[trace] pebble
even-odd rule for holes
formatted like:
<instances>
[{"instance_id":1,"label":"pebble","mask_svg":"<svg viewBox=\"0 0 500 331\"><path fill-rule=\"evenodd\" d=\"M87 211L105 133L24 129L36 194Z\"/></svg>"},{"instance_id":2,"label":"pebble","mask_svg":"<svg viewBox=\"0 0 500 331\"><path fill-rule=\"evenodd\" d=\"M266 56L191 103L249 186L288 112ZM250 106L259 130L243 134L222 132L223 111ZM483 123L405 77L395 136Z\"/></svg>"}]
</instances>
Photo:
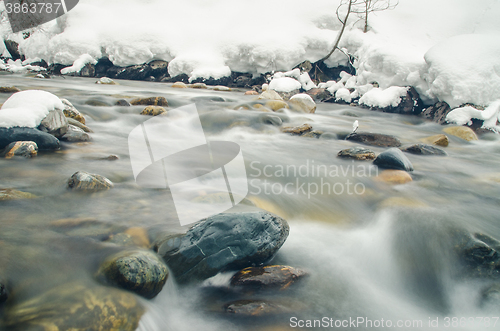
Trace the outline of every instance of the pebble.
<instances>
[{"instance_id":1,"label":"pebble","mask_svg":"<svg viewBox=\"0 0 500 331\"><path fill-rule=\"evenodd\" d=\"M14 93L22 91L19 88L12 86L11 87L5 86L0 86L0 93Z\"/></svg>"},{"instance_id":2,"label":"pebble","mask_svg":"<svg viewBox=\"0 0 500 331\"><path fill-rule=\"evenodd\" d=\"M83 124L87 123L86 122L84 116L66 99L61 99L61 100L64 105L63 113L67 118L71 118Z\"/></svg>"},{"instance_id":3,"label":"pebble","mask_svg":"<svg viewBox=\"0 0 500 331\"><path fill-rule=\"evenodd\" d=\"M14 189L9 188L7 189L0 189L0 201L8 200L29 199L37 198L37 196L33 194L26 192L19 191Z\"/></svg>"},{"instance_id":4,"label":"pebble","mask_svg":"<svg viewBox=\"0 0 500 331\"><path fill-rule=\"evenodd\" d=\"M67 132L63 137L62 135L61 140L63 140L71 142L87 142L92 140L91 136L83 130L77 126L70 124L69 123Z\"/></svg>"}]
</instances>

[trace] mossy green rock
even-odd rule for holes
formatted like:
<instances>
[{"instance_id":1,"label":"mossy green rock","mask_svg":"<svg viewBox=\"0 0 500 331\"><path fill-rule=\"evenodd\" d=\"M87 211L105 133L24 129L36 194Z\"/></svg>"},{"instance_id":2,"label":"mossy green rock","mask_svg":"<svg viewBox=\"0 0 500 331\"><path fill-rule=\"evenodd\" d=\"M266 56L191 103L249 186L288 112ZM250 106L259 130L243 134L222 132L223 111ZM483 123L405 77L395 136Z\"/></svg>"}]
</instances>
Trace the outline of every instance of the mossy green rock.
<instances>
[{"instance_id":1,"label":"mossy green rock","mask_svg":"<svg viewBox=\"0 0 500 331\"><path fill-rule=\"evenodd\" d=\"M159 256L155 253L150 251L136 250L138 251L128 251L122 252L105 260L97 272L97 278L102 281L114 285L123 289L129 290L149 299L155 297L162 289L168 277L168 270L166 266Z\"/></svg>"},{"instance_id":2,"label":"mossy green rock","mask_svg":"<svg viewBox=\"0 0 500 331\"><path fill-rule=\"evenodd\" d=\"M49 290L33 298L20 301L11 301L6 303L3 320L0 324L0 329L11 331L24 331L28 330L45 331L60 331L64 330L81 331L108 330L119 331L134 331L138 326L139 321L145 310L133 294L108 287L77 283L64 284Z\"/></svg>"}]
</instances>

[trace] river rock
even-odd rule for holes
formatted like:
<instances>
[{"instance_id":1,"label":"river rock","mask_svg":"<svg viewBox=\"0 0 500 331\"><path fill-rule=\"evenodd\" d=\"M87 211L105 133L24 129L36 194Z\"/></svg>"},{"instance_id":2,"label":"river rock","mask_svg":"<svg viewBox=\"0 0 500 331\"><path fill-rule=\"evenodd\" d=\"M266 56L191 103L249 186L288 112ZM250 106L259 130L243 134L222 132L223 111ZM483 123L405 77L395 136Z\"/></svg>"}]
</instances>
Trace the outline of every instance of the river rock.
<instances>
[{"instance_id":1,"label":"river rock","mask_svg":"<svg viewBox=\"0 0 500 331\"><path fill-rule=\"evenodd\" d=\"M116 223L101 221L91 217L81 217L77 218L67 218L51 221L49 224L51 230L72 237L92 239L98 241L106 241L112 236L125 230L125 227L116 224Z\"/></svg>"},{"instance_id":2,"label":"river rock","mask_svg":"<svg viewBox=\"0 0 500 331\"><path fill-rule=\"evenodd\" d=\"M479 304L481 308L490 308L494 309L500 307L500 285L499 283L495 283L486 287L481 291L480 298L480 302Z\"/></svg>"},{"instance_id":3,"label":"river rock","mask_svg":"<svg viewBox=\"0 0 500 331\"><path fill-rule=\"evenodd\" d=\"M96 84L111 85L120 85L112 79L107 77L101 77L97 82L96 80Z\"/></svg>"},{"instance_id":4,"label":"river rock","mask_svg":"<svg viewBox=\"0 0 500 331\"><path fill-rule=\"evenodd\" d=\"M163 97L151 97L147 98L137 98L131 101L131 105L142 105L161 106L168 107L168 103L166 99Z\"/></svg>"},{"instance_id":5,"label":"river rock","mask_svg":"<svg viewBox=\"0 0 500 331\"><path fill-rule=\"evenodd\" d=\"M227 270L238 270L251 266L264 264L273 258L288 236L289 230L288 224L284 219L266 212L248 212L246 213L223 213L204 219L191 228L185 235L169 239L159 247L159 253L164 259L178 282L183 283L195 280L202 280L213 276L219 272Z\"/></svg>"},{"instance_id":6,"label":"river rock","mask_svg":"<svg viewBox=\"0 0 500 331\"><path fill-rule=\"evenodd\" d=\"M462 139L468 141L478 140L478 138L474 131L470 128L465 126L453 126L451 127L447 127L443 129L444 132Z\"/></svg>"},{"instance_id":7,"label":"river rock","mask_svg":"<svg viewBox=\"0 0 500 331\"><path fill-rule=\"evenodd\" d=\"M128 100L122 99L120 99L116 101L115 105L118 106L124 106L126 107L131 106L130 102L126 101Z\"/></svg>"},{"instance_id":8,"label":"river rock","mask_svg":"<svg viewBox=\"0 0 500 331\"><path fill-rule=\"evenodd\" d=\"M183 82L179 82L181 81L173 83L171 87L174 88L187 88L187 85Z\"/></svg>"},{"instance_id":9,"label":"river rock","mask_svg":"<svg viewBox=\"0 0 500 331\"><path fill-rule=\"evenodd\" d=\"M303 93L299 93L292 96L289 100L289 104L292 110L308 113L314 113L316 109L316 104L312 98L307 94Z\"/></svg>"},{"instance_id":10,"label":"river rock","mask_svg":"<svg viewBox=\"0 0 500 331\"><path fill-rule=\"evenodd\" d=\"M397 148L391 148L379 154L373 162L376 165L382 168L402 170L409 171L413 171L413 167L409 159L404 155L402 151Z\"/></svg>"},{"instance_id":11,"label":"river rock","mask_svg":"<svg viewBox=\"0 0 500 331\"><path fill-rule=\"evenodd\" d=\"M283 124L283 120L278 116L270 114L261 114L264 116L259 116L259 119L265 124L269 124L275 126L280 126Z\"/></svg>"},{"instance_id":12,"label":"river rock","mask_svg":"<svg viewBox=\"0 0 500 331\"><path fill-rule=\"evenodd\" d=\"M252 90L251 91L247 91L243 94L246 95L258 95L260 94L256 91Z\"/></svg>"},{"instance_id":13,"label":"river rock","mask_svg":"<svg viewBox=\"0 0 500 331\"><path fill-rule=\"evenodd\" d=\"M39 130L46 132L53 135L57 138L59 138L66 134L68 130L68 122L63 112L59 109L55 109L50 111L48 115L43 119L38 127Z\"/></svg>"},{"instance_id":14,"label":"river rock","mask_svg":"<svg viewBox=\"0 0 500 331\"><path fill-rule=\"evenodd\" d=\"M34 330L46 331L67 330L116 330L136 330L139 324L140 319L146 310L134 295L125 291L103 286L73 282L64 284L48 290L35 297L23 300L17 300L5 307L2 326L7 330L15 331Z\"/></svg>"},{"instance_id":15,"label":"river rock","mask_svg":"<svg viewBox=\"0 0 500 331\"><path fill-rule=\"evenodd\" d=\"M71 118L83 124L87 123L86 122L84 116L66 99L61 99L61 100L64 105L63 113L67 118Z\"/></svg>"},{"instance_id":16,"label":"river rock","mask_svg":"<svg viewBox=\"0 0 500 331\"><path fill-rule=\"evenodd\" d=\"M106 283L131 291L149 299L154 298L162 289L168 277L168 270L166 266L159 256L155 253L147 250L139 250L135 251L129 251L121 252L105 260L101 265L97 273L97 278Z\"/></svg>"},{"instance_id":17,"label":"river rock","mask_svg":"<svg viewBox=\"0 0 500 331\"><path fill-rule=\"evenodd\" d=\"M319 130L313 130L315 131L310 131L306 133L303 134L302 137L311 138L319 139L323 133L323 131Z\"/></svg>"},{"instance_id":18,"label":"river rock","mask_svg":"<svg viewBox=\"0 0 500 331\"><path fill-rule=\"evenodd\" d=\"M0 93L16 93L22 91L19 88L12 86L11 87L7 86L0 86Z\"/></svg>"},{"instance_id":19,"label":"river rock","mask_svg":"<svg viewBox=\"0 0 500 331\"><path fill-rule=\"evenodd\" d=\"M91 174L83 171L78 171L72 175L68 181L68 187L75 190L84 191L90 191L105 190L113 188L114 184L108 179L100 175L95 174Z\"/></svg>"},{"instance_id":20,"label":"river rock","mask_svg":"<svg viewBox=\"0 0 500 331\"><path fill-rule=\"evenodd\" d=\"M289 108L288 104L284 101L278 100L270 100L265 103L265 105L268 109L269 108L274 111L277 111L284 108L289 109Z\"/></svg>"},{"instance_id":21,"label":"river rock","mask_svg":"<svg viewBox=\"0 0 500 331\"><path fill-rule=\"evenodd\" d=\"M19 142L14 142L8 145L5 150L6 151L5 156L5 158L11 158L15 156L20 156L28 158L34 157L37 155L38 147L35 142L29 141L17 141Z\"/></svg>"},{"instance_id":22,"label":"river rock","mask_svg":"<svg viewBox=\"0 0 500 331\"><path fill-rule=\"evenodd\" d=\"M404 184L412 181L413 180L411 176L408 172L401 170L394 170L390 169L388 170L383 170L376 178L376 180L385 182L393 184Z\"/></svg>"},{"instance_id":23,"label":"river rock","mask_svg":"<svg viewBox=\"0 0 500 331\"><path fill-rule=\"evenodd\" d=\"M357 160L371 160L375 159L375 153L372 151L368 149L361 147L352 147L354 148L345 149L338 152L337 156L341 158L349 158Z\"/></svg>"},{"instance_id":24,"label":"river rock","mask_svg":"<svg viewBox=\"0 0 500 331\"><path fill-rule=\"evenodd\" d=\"M287 313L291 312L291 309L282 304L269 301L259 300L238 300L227 304L223 306L224 312L237 315L249 317L265 316L272 315Z\"/></svg>"},{"instance_id":25,"label":"river rock","mask_svg":"<svg viewBox=\"0 0 500 331\"><path fill-rule=\"evenodd\" d=\"M422 117L429 119L436 122L440 124L445 124L446 122L446 117L447 115L451 110L450 106L445 102L437 102L437 103L423 110L421 114Z\"/></svg>"},{"instance_id":26,"label":"river rock","mask_svg":"<svg viewBox=\"0 0 500 331\"><path fill-rule=\"evenodd\" d=\"M277 92L273 90L268 89L264 91L259 95L258 99L274 100L278 100L283 101L283 99Z\"/></svg>"},{"instance_id":27,"label":"river rock","mask_svg":"<svg viewBox=\"0 0 500 331\"><path fill-rule=\"evenodd\" d=\"M167 112L163 107L159 106L148 106L144 108L140 114L142 115L157 116L163 114L164 114Z\"/></svg>"},{"instance_id":28,"label":"river rock","mask_svg":"<svg viewBox=\"0 0 500 331\"><path fill-rule=\"evenodd\" d=\"M91 136L83 130L80 128L74 125L69 124L67 133L63 136L62 135L61 140L63 140L71 142L87 142L92 140Z\"/></svg>"},{"instance_id":29,"label":"river rock","mask_svg":"<svg viewBox=\"0 0 500 331\"><path fill-rule=\"evenodd\" d=\"M292 135L301 135L308 132L312 130L312 126L309 124L306 123L302 125L295 127L284 127L282 128L282 132L291 134Z\"/></svg>"},{"instance_id":30,"label":"river rock","mask_svg":"<svg viewBox=\"0 0 500 331\"><path fill-rule=\"evenodd\" d=\"M81 129L85 132L87 133L91 133L94 131L90 129L90 128L78 121L73 118L71 118L67 117L68 123L70 125L72 125Z\"/></svg>"},{"instance_id":31,"label":"river rock","mask_svg":"<svg viewBox=\"0 0 500 331\"><path fill-rule=\"evenodd\" d=\"M464 275L471 277L489 278L496 279L500 279L500 241L497 240L487 235L478 233L472 234L463 234L459 233L454 237L458 238L455 246L458 256L464 267Z\"/></svg>"},{"instance_id":32,"label":"river rock","mask_svg":"<svg viewBox=\"0 0 500 331\"><path fill-rule=\"evenodd\" d=\"M273 266L255 267L249 267L239 271L231 278L230 285L237 287L243 287L251 289L277 289L282 290L286 289L291 285L307 274L304 270L282 265L271 265Z\"/></svg>"},{"instance_id":33,"label":"river rock","mask_svg":"<svg viewBox=\"0 0 500 331\"><path fill-rule=\"evenodd\" d=\"M403 152L420 155L433 155L446 156L447 154L446 152L441 149L425 144L416 144L402 149Z\"/></svg>"},{"instance_id":34,"label":"river rock","mask_svg":"<svg viewBox=\"0 0 500 331\"><path fill-rule=\"evenodd\" d=\"M445 147L448 146L449 142L449 140L447 136L443 134L437 134L439 135L435 135L428 137L423 138L420 140L424 142L424 143L441 146Z\"/></svg>"},{"instance_id":35,"label":"river rock","mask_svg":"<svg viewBox=\"0 0 500 331\"><path fill-rule=\"evenodd\" d=\"M40 150L58 150L60 147L60 143L58 139L52 135L34 128L20 127L8 128L4 128L0 127L0 149L7 147L10 143L18 141L31 141L35 142Z\"/></svg>"},{"instance_id":36,"label":"river rock","mask_svg":"<svg viewBox=\"0 0 500 331\"><path fill-rule=\"evenodd\" d=\"M199 89L207 89L207 85L204 83L193 83L195 84L190 84L189 86L190 88Z\"/></svg>"},{"instance_id":37,"label":"river rock","mask_svg":"<svg viewBox=\"0 0 500 331\"><path fill-rule=\"evenodd\" d=\"M0 201L11 200L26 199L30 199L38 197L30 193L26 192L19 191L14 189L9 188L7 189L0 189Z\"/></svg>"},{"instance_id":38,"label":"river rock","mask_svg":"<svg viewBox=\"0 0 500 331\"><path fill-rule=\"evenodd\" d=\"M345 139L347 140L365 144L367 145L385 147L401 147L401 143L395 136L381 134L364 132L355 132L357 133L352 133L348 135Z\"/></svg>"},{"instance_id":39,"label":"river rock","mask_svg":"<svg viewBox=\"0 0 500 331\"><path fill-rule=\"evenodd\" d=\"M226 86L219 85L217 85L211 88L214 90L217 91L232 91L232 89Z\"/></svg>"}]
</instances>

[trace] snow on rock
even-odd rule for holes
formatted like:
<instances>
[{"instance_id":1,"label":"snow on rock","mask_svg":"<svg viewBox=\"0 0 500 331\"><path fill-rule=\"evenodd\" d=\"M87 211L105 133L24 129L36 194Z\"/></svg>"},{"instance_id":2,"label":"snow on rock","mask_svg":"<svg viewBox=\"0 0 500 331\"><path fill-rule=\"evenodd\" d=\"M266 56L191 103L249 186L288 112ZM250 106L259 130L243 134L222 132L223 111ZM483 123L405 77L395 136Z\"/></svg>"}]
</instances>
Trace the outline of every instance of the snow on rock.
<instances>
[{"instance_id":1,"label":"snow on rock","mask_svg":"<svg viewBox=\"0 0 500 331\"><path fill-rule=\"evenodd\" d=\"M470 103L478 105L487 105L500 98L500 35L467 34L450 38L432 47L425 55L425 60L429 66L426 78L430 86L429 92L440 100L448 103L452 108L457 107L465 103Z\"/></svg>"},{"instance_id":2,"label":"snow on rock","mask_svg":"<svg viewBox=\"0 0 500 331\"><path fill-rule=\"evenodd\" d=\"M292 92L292 91L300 89L302 86L300 82L293 78L289 77L282 77L278 78L274 78L269 84L269 89L279 92Z\"/></svg>"},{"instance_id":3,"label":"snow on rock","mask_svg":"<svg viewBox=\"0 0 500 331\"><path fill-rule=\"evenodd\" d=\"M351 93L348 89L344 87L345 88L341 88L336 91L335 94L336 101L343 101L347 103L351 103L352 99Z\"/></svg>"},{"instance_id":4,"label":"snow on rock","mask_svg":"<svg viewBox=\"0 0 500 331\"><path fill-rule=\"evenodd\" d=\"M500 133L500 127L497 122L500 121L500 100L496 100L490 104L487 108L483 110L479 110L470 106L466 106L454 109L447 114L446 119L449 122L459 124L459 125L472 124L472 119L478 119L483 120L483 128L491 129L495 131Z\"/></svg>"},{"instance_id":5,"label":"snow on rock","mask_svg":"<svg viewBox=\"0 0 500 331\"><path fill-rule=\"evenodd\" d=\"M306 72L301 73L299 69L297 68L290 71L284 72L278 72L273 75L273 79L279 79L284 77L288 77L293 78L301 84L301 86L300 87L307 91L313 88L317 87L311 79L308 73ZM289 91L280 91L283 92L291 92Z\"/></svg>"},{"instance_id":6,"label":"snow on rock","mask_svg":"<svg viewBox=\"0 0 500 331\"><path fill-rule=\"evenodd\" d=\"M1 59L0 62L0 69L14 73L24 73L30 71L37 72L46 71L46 69L42 67L27 64L23 64L23 62L19 59L15 61L11 60L13 59L9 59L5 62L4 63Z\"/></svg>"},{"instance_id":7,"label":"snow on rock","mask_svg":"<svg viewBox=\"0 0 500 331\"><path fill-rule=\"evenodd\" d=\"M312 98L308 94L302 93L298 93L300 94L296 94L290 98L289 103L292 109L298 111L309 113L314 113L316 109L316 104Z\"/></svg>"},{"instance_id":8,"label":"snow on rock","mask_svg":"<svg viewBox=\"0 0 500 331\"><path fill-rule=\"evenodd\" d=\"M15 93L5 101L0 110L0 127L10 128L13 127L28 127L33 128L37 127L44 118L48 115L51 110L58 109L62 111L64 109L64 105L58 97L51 93L40 90L28 90Z\"/></svg>"},{"instance_id":9,"label":"snow on rock","mask_svg":"<svg viewBox=\"0 0 500 331\"><path fill-rule=\"evenodd\" d=\"M373 88L364 94L362 96L359 100L359 104L362 104L371 107L385 108L388 107L394 107L398 106L401 101L401 97L406 96L408 88L405 87L392 86L386 89L377 88Z\"/></svg>"},{"instance_id":10,"label":"snow on rock","mask_svg":"<svg viewBox=\"0 0 500 331\"><path fill-rule=\"evenodd\" d=\"M78 73L87 63L94 64L94 65L98 62L89 54L83 54L76 60L75 61L72 66L61 69L61 74Z\"/></svg>"}]
</instances>

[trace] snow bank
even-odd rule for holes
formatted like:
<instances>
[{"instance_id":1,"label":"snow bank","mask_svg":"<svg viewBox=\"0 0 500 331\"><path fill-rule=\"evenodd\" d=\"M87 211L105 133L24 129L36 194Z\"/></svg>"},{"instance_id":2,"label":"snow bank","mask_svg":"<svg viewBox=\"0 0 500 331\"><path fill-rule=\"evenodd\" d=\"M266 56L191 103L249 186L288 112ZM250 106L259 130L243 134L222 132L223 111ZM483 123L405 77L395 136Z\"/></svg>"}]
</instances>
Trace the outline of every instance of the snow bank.
<instances>
[{"instance_id":1,"label":"snow bank","mask_svg":"<svg viewBox=\"0 0 500 331\"><path fill-rule=\"evenodd\" d=\"M445 101L453 108L466 103L472 103L478 105L487 105L500 98L500 35L490 35L468 34L453 37L431 48L425 55L425 59L429 66L428 71L425 76L430 85L429 92L439 99Z\"/></svg>"},{"instance_id":2,"label":"snow bank","mask_svg":"<svg viewBox=\"0 0 500 331\"><path fill-rule=\"evenodd\" d=\"M6 63L1 60L0 61L0 69L2 70L9 71L15 73L24 73L30 71L38 72L42 71L46 71L46 69L42 67L26 64L26 61L22 63L20 59L14 61L11 59L7 59Z\"/></svg>"},{"instance_id":3,"label":"snow bank","mask_svg":"<svg viewBox=\"0 0 500 331\"><path fill-rule=\"evenodd\" d=\"M0 127L10 128L11 127L37 127L40 123L47 115L51 110L58 109L63 110L64 106L60 99L52 93L40 90L29 90L15 93L8 99L5 102L0 109Z\"/></svg>"},{"instance_id":4,"label":"snow bank","mask_svg":"<svg viewBox=\"0 0 500 331\"><path fill-rule=\"evenodd\" d=\"M487 108L483 110L479 110L475 108L468 106L457 108L448 113L446 119L449 122L459 124L459 125L472 124L472 119L478 119L483 120L483 128L491 129L495 131L500 133L500 126L497 125L497 122L500 121L500 100L496 100L490 104Z\"/></svg>"},{"instance_id":5,"label":"snow bank","mask_svg":"<svg viewBox=\"0 0 500 331\"><path fill-rule=\"evenodd\" d=\"M406 96L408 88L395 86L392 86L386 89L374 88L365 93L359 100L359 104L362 104L371 107L376 107L385 108L390 106L394 107L398 106L401 101L401 97Z\"/></svg>"},{"instance_id":6,"label":"snow bank","mask_svg":"<svg viewBox=\"0 0 500 331\"><path fill-rule=\"evenodd\" d=\"M61 71L62 74L74 73L78 73L87 63L95 64L98 62L89 54L83 54L74 62L72 66L64 68Z\"/></svg>"}]
</instances>

